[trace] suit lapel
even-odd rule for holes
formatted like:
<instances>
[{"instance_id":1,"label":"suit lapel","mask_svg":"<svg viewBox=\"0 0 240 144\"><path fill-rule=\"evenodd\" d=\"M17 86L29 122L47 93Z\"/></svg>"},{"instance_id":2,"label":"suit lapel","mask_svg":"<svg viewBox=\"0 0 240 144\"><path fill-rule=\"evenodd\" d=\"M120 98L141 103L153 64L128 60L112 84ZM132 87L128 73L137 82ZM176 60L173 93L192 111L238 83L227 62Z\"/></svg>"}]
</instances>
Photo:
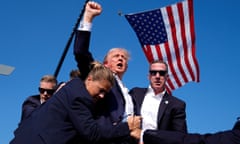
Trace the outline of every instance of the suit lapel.
<instances>
[{"instance_id":1,"label":"suit lapel","mask_svg":"<svg viewBox=\"0 0 240 144\"><path fill-rule=\"evenodd\" d=\"M110 96L109 102L108 102L111 107L110 110L112 121L115 122L121 120L124 113L125 107L124 108L125 103L121 89L116 80L115 79L115 84L112 88L112 90L111 88L112 94Z\"/></svg>"},{"instance_id":2,"label":"suit lapel","mask_svg":"<svg viewBox=\"0 0 240 144\"><path fill-rule=\"evenodd\" d=\"M135 99L138 99L138 103L140 104L140 107L142 107L142 104L146 95L148 89L147 88L143 88L145 89L142 89L142 91L140 91L136 97L138 97Z\"/></svg>"},{"instance_id":3,"label":"suit lapel","mask_svg":"<svg viewBox=\"0 0 240 144\"><path fill-rule=\"evenodd\" d=\"M117 102L121 103L119 104L121 105L125 105L124 97L121 89L116 79L115 82L114 95L116 96Z\"/></svg>"},{"instance_id":4,"label":"suit lapel","mask_svg":"<svg viewBox=\"0 0 240 144\"><path fill-rule=\"evenodd\" d=\"M161 121L163 114L165 111L169 103L169 96L166 92L165 95L163 97L159 107L158 114L158 124L159 122L160 121Z\"/></svg>"}]
</instances>

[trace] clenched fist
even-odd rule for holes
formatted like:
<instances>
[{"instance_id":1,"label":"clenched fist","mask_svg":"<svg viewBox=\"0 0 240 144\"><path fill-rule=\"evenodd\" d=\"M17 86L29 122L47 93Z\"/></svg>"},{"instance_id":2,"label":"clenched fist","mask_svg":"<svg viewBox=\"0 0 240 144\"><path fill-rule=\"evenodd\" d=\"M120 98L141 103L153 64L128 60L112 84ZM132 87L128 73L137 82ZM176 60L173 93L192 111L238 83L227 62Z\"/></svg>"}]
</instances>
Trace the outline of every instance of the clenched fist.
<instances>
[{"instance_id":1,"label":"clenched fist","mask_svg":"<svg viewBox=\"0 0 240 144\"><path fill-rule=\"evenodd\" d=\"M102 10L102 9L101 5L95 2L91 1L87 3L85 7L84 19L82 20L85 22L91 23L94 17L101 14Z\"/></svg>"}]
</instances>

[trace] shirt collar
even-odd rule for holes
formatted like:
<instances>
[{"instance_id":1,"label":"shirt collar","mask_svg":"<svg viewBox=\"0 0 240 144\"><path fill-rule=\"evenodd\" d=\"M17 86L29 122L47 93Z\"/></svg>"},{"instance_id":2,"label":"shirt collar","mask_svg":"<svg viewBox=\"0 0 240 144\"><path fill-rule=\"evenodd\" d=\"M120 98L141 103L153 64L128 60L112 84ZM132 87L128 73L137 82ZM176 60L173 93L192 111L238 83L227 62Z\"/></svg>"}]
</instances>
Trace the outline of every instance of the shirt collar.
<instances>
[{"instance_id":1,"label":"shirt collar","mask_svg":"<svg viewBox=\"0 0 240 144\"><path fill-rule=\"evenodd\" d=\"M166 91L166 89L164 89L164 91L155 95L155 94L152 87L150 86L152 85L149 85L147 93L152 93L152 97L153 96L161 98L165 95Z\"/></svg>"}]
</instances>

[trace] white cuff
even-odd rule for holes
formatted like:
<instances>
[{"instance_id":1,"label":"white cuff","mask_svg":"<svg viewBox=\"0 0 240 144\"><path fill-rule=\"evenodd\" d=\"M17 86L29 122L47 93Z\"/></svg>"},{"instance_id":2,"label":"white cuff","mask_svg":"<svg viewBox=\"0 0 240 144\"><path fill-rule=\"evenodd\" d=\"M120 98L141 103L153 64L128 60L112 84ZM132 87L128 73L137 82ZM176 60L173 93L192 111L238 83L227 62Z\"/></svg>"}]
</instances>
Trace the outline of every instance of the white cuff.
<instances>
[{"instance_id":1,"label":"white cuff","mask_svg":"<svg viewBox=\"0 0 240 144\"><path fill-rule=\"evenodd\" d=\"M141 132L140 143L143 143L143 139L144 131L146 130L142 130Z\"/></svg>"},{"instance_id":2,"label":"white cuff","mask_svg":"<svg viewBox=\"0 0 240 144\"><path fill-rule=\"evenodd\" d=\"M78 30L85 31L91 31L92 27L92 23L85 22L81 21L80 23L80 27L79 25Z\"/></svg>"}]
</instances>

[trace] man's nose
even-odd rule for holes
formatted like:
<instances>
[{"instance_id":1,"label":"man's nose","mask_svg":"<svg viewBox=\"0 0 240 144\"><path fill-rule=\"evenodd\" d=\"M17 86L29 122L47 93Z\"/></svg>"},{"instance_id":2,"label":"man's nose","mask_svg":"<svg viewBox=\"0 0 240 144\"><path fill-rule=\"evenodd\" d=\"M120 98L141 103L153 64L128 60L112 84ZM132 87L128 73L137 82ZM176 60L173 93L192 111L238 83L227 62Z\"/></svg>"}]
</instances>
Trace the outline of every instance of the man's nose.
<instances>
[{"instance_id":1,"label":"man's nose","mask_svg":"<svg viewBox=\"0 0 240 144\"><path fill-rule=\"evenodd\" d=\"M160 77L160 73L158 71L155 76L156 77Z\"/></svg>"},{"instance_id":2,"label":"man's nose","mask_svg":"<svg viewBox=\"0 0 240 144\"><path fill-rule=\"evenodd\" d=\"M43 95L44 93L44 95L48 95L47 91L44 91Z\"/></svg>"}]
</instances>

